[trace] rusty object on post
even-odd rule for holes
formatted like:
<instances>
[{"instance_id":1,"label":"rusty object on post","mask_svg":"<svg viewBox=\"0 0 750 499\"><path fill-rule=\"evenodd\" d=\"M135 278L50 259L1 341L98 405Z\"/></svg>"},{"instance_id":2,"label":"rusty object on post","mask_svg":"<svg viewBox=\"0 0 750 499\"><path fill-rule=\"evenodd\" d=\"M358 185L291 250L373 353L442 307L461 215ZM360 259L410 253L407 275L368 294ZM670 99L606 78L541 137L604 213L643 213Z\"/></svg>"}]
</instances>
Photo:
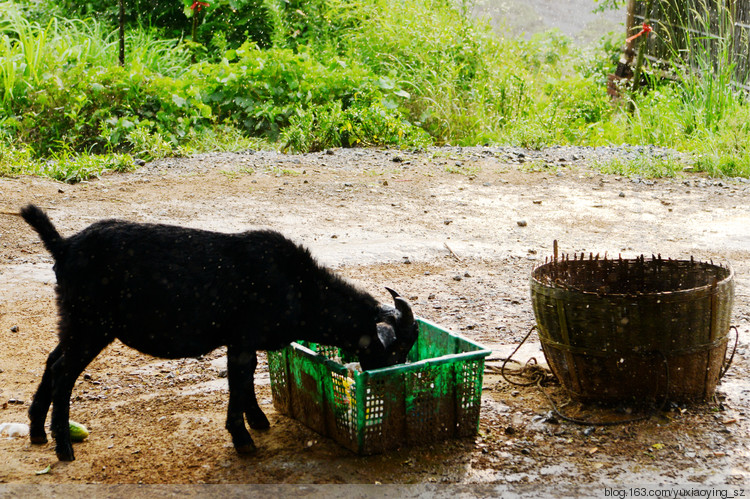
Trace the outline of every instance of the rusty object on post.
<instances>
[{"instance_id":1,"label":"rusty object on post","mask_svg":"<svg viewBox=\"0 0 750 499\"><path fill-rule=\"evenodd\" d=\"M548 364L564 388L576 399L593 402L645 402L662 400L683 401L705 400L712 396L719 379L723 375L734 292L734 273L731 267L691 260L673 260L660 258L610 259L582 254L553 259L535 268L531 275L531 297L541 342Z\"/></svg>"}]
</instances>

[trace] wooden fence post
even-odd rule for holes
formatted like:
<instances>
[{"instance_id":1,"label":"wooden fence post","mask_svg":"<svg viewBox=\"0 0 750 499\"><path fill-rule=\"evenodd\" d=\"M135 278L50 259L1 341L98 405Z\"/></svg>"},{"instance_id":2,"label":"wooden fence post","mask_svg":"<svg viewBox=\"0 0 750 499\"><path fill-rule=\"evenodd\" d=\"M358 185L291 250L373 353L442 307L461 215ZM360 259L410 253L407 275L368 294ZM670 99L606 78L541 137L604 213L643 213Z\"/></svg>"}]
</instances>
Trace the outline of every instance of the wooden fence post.
<instances>
[{"instance_id":1,"label":"wooden fence post","mask_svg":"<svg viewBox=\"0 0 750 499\"><path fill-rule=\"evenodd\" d=\"M649 32L645 32L642 40L639 41L639 48L635 68L634 67L633 80L631 90L631 98L629 108L632 113L635 109L635 96L640 84L640 75L646 50L648 49L647 45ZM650 20L650 16L652 4L652 0L646 0L646 3L644 15L644 28L647 26Z\"/></svg>"}]
</instances>

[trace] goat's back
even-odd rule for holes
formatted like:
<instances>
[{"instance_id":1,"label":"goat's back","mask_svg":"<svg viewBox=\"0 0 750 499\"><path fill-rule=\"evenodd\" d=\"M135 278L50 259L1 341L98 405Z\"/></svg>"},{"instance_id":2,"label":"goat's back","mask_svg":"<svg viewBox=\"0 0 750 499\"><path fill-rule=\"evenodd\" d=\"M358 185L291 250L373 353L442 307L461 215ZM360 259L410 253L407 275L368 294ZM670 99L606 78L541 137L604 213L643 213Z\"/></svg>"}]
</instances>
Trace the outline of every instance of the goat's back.
<instances>
[{"instance_id":1,"label":"goat's back","mask_svg":"<svg viewBox=\"0 0 750 499\"><path fill-rule=\"evenodd\" d=\"M302 311L303 283L315 282L316 276L307 274L321 271L307 251L275 231L255 231L236 234L227 234L167 225L145 224L109 220L96 223L65 240L64 256L56 261L60 315L74 322L71 331L102 332L144 352L165 357L180 357L198 355L232 341L234 335L247 334L255 340L259 349L276 348L291 341L271 334L286 325L291 332Z\"/></svg>"}]
</instances>

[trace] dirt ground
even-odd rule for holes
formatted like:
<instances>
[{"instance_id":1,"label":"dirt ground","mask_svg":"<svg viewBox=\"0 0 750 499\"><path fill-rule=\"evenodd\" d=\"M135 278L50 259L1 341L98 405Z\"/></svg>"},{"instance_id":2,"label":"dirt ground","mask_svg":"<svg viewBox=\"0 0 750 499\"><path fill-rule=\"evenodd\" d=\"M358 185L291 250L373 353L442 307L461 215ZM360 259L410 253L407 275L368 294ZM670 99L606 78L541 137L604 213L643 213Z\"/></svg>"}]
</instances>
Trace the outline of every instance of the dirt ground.
<instances>
[{"instance_id":1,"label":"dirt ground","mask_svg":"<svg viewBox=\"0 0 750 499\"><path fill-rule=\"evenodd\" d=\"M339 150L293 157L265 151L160 160L129 174L112 174L73 186L30 177L0 179L0 423L27 423L27 408L41 376L46 356L57 341L52 261L35 234L14 212L30 201L45 208L61 232L70 235L102 217L168 223L222 231L273 228L310 247L318 258L384 301L390 300L384 286L391 286L410 298L417 314L492 348L485 375L478 435L361 458L274 410L265 361L256 376L260 402L272 424L270 430L252 433L259 448L258 454L243 458L235 453L224 427L227 392L223 351L197 359L166 361L143 355L115 342L88 367L74 389L70 418L89 426L91 437L75 446L76 462L58 463L51 445L31 446L27 438L0 437L0 484L126 483L347 483L558 484L608 486L640 484L750 485L750 385L747 380L750 315L750 184L735 179L713 180L689 172L677 179L652 181L597 174L582 159L561 161L550 150L548 160L522 163L518 157L487 148L447 148L418 153L384 150ZM552 253L553 240L558 240L561 250L633 257L642 254L730 262L737 273L733 321L739 328L739 343L732 365L711 402L693 405L669 405L642 422L610 427L579 426L550 415L550 407L537 388L509 385L496 369L534 323L529 294L529 272ZM593 420L627 416L631 407L602 410L572 402L562 410ZM519 356L545 362L535 334ZM559 384L549 383L546 389L561 405L567 399Z\"/></svg>"}]
</instances>

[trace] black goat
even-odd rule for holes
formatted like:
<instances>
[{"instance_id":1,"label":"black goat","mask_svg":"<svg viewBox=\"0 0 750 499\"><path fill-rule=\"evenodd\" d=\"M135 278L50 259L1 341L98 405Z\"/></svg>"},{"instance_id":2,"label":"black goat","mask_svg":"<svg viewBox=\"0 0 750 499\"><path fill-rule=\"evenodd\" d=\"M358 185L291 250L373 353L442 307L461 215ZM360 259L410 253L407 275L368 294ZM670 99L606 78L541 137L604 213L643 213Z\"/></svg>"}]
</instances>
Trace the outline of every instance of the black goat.
<instances>
[{"instance_id":1,"label":"black goat","mask_svg":"<svg viewBox=\"0 0 750 499\"><path fill-rule=\"evenodd\" d=\"M31 204L20 211L22 216L38 233L55 260L59 316L59 344L48 356L45 370L29 411L31 443L47 443L44 425L49 406L53 404L51 427L59 460L68 461L75 459L68 428L70 399L74 383L88 364L115 338L144 353L165 358L196 357L226 345L229 392L227 427L238 453L254 452L255 444L245 426L244 416L253 430L269 428L269 422L256 401L253 378L257 363L256 350L275 350L301 339L336 346L358 355L363 370L403 363L419 332L409 303L390 289L396 307L383 305L315 262L309 252L273 230L227 234L163 225L110 221L97 222L72 237L62 238L42 209Z\"/></svg>"}]
</instances>

